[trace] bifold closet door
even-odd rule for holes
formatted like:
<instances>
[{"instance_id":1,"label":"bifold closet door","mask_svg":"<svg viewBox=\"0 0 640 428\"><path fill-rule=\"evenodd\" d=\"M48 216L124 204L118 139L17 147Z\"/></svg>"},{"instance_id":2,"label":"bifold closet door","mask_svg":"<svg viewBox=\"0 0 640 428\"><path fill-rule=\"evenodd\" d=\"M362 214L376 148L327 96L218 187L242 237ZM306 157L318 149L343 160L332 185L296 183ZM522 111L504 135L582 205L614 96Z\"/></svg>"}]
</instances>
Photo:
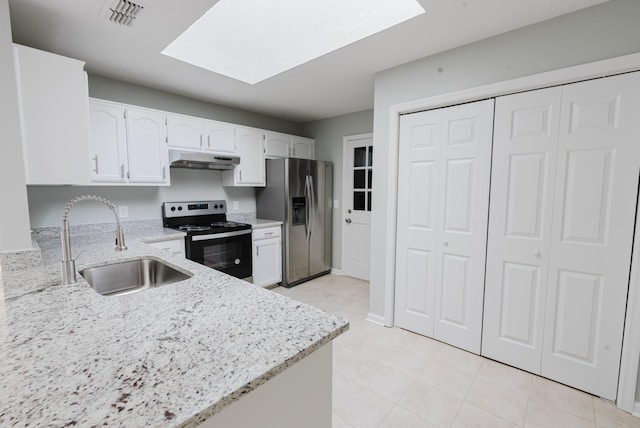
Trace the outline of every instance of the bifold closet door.
<instances>
[{"instance_id":1,"label":"bifold closet door","mask_svg":"<svg viewBox=\"0 0 640 428\"><path fill-rule=\"evenodd\" d=\"M618 379L640 169L640 72L503 97L497 99L488 244L482 354L608 399L615 400Z\"/></svg>"},{"instance_id":2,"label":"bifold closet door","mask_svg":"<svg viewBox=\"0 0 640 428\"><path fill-rule=\"evenodd\" d=\"M484 279L493 115L493 99L408 115L401 117L399 163L395 317L396 325L443 341L476 353L480 352Z\"/></svg>"},{"instance_id":3,"label":"bifold closet door","mask_svg":"<svg viewBox=\"0 0 640 428\"><path fill-rule=\"evenodd\" d=\"M618 380L636 208L640 162L640 72L563 86L551 244L542 362L542 375L611 400L615 400Z\"/></svg>"},{"instance_id":4,"label":"bifold closet door","mask_svg":"<svg viewBox=\"0 0 640 428\"><path fill-rule=\"evenodd\" d=\"M534 373L540 373L543 339L545 301L546 295L556 168L556 161L561 99L561 88L557 87L497 98L496 102L486 274L482 355Z\"/></svg>"}]
</instances>

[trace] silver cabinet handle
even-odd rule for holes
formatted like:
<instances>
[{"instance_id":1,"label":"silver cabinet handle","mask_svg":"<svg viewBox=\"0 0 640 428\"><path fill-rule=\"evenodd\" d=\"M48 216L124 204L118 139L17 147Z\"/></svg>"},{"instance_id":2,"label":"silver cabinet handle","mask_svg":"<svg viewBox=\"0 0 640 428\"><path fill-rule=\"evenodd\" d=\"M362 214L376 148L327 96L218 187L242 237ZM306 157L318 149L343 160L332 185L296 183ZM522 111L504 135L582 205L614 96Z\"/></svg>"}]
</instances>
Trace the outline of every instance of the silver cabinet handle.
<instances>
[{"instance_id":1,"label":"silver cabinet handle","mask_svg":"<svg viewBox=\"0 0 640 428\"><path fill-rule=\"evenodd\" d=\"M239 181L242 182L242 170L240 170L239 173Z\"/></svg>"},{"instance_id":2,"label":"silver cabinet handle","mask_svg":"<svg viewBox=\"0 0 640 428\"><path fill-rule=\"evenodd\" d=\"M345 222L348 224L351 224L352 222L352 220L348 218L346 220L345 218Z\"/></svg>"},{"instance_id":3,"label":"silver cabinet handle","mask_svg":"<svg viewBox=\"0 0 640 428\"><path fill-rule=\"evenodd\" d=\"M208 135L207 138L208 146L206 147L210 148L211 146L210 135Z\"/></svg>"},{"instance_id":4,"label":"silver cabinet handle","mask_svg":"<svg viewBox=\"0 0 640 428\"><path fill-rule=\"evenodd\" d=\"M125 175L124 164L121 164L121 169L120 167L121 173L121 179L124 179L125 177Z\"/></svg>"},{"instance_id":5,"label":"silver cabinet handle","mask_svg":"<svg viewBox=\"0 0 640 428\"><path fill-rule=\"evenodd\" d=\"M99 173L99 168L98 155L95 155L93 158L93 159L95 163L95 167L94 171L97 176Z\"/></svg>"},{"instance_id":6,"label":"silver cabinet handle","mask_svg":"<svg viewBox=\"0 0 640 428\"><path fill-rule=\"evenodd\" d=\"M165 180L166 178L166 166L163 166L162 169L162 179Z\"/></svg>"},{"instance_id":7,"label":"silver cabinet handle","mask_svg":"<svg viewBox=\"0 0 640 428\"><path fill-rule=\"evenodd\" d=\"M269 232L265 233L265 236L268 236L273 235L274 232Z\"/></svg>"},{"instance_id":8,"label":"silver cabinet handle","mask_svg":"<svg viewBox=\"0 0 640 428\"><path fill-rule=\"evenodd\" d=\"M201 133L200 138L200 147L203 147L203 136Z\"/></svg>"},{"instance_id":9,"label":"silver cabinet handle","mask_svg":"<svg viewBox=\"0 0 640 428\"><path fill-rule=\"evenodd\" d=\"M256 249L256 256L259 256L259 246L257 246Z\"/></svg>"}]
</instances>

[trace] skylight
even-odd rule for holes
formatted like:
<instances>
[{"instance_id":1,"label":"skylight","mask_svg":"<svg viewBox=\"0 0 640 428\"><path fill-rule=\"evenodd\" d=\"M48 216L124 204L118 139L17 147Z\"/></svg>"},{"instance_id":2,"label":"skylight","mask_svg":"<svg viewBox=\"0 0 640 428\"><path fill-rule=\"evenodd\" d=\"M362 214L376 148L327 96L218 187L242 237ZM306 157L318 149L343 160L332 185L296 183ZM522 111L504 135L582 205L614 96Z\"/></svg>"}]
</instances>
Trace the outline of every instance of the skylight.
<instances>
[{"instance_id":1,"label":"skylight","mask_svg":"<svg viewBox=\"0 0 640 428\"><path fill-rule=\"evenodd\" d=\"M424 13L424 10L416 0L220 0L209 10L163 50L162 54L223 75L252 84L257 83Z\"/></svg>"}]
</instances>

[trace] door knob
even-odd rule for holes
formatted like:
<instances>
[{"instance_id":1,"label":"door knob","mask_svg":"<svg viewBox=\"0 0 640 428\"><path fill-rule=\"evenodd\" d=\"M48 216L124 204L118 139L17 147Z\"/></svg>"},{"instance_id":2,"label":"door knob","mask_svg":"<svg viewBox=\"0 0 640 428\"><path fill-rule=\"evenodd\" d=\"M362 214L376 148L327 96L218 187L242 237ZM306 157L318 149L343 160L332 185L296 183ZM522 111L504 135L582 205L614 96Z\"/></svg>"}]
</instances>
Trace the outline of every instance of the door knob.
<instances>
[{"instance_id":1,"label":"door knob","mask_svg":"<svg viewBox=\"0 0 640 428\"><path fill-rule=\"evenodd\" d=\"M351 211L353 210L349 209L347 211L349 214L353 212Z\"/></svg>"},{"instance_id":2,"label":"door knob","mask_svg":"<svg viewBox=\"0 0 640 428\"><path fill-rule=\"evenodd\" d=\"M536 249L533 250L533 255L536 257L540 257L541 253L540 250Z\"/></svg>"},{"instance_id":3,"label":"door knob","mask_svg":"<svg viewBox=\"0 0 640 428\"><path fill-rule=\"evenodd\" d=\"M443 239L443 242L444 246L448 246L449 242L448 239L444 238L446 239Z\"/></svg>"},{"instance_id":4,"label":"door knob","mask_svg":"<svg viewBox=\"0 0 640 428\"><path fill-rule=\"evenodd\" d=\"M351 224L352 222L352 220L348 218L346 220L345 218L345 222L348 224Z\"/></svg>"}]
</instances>

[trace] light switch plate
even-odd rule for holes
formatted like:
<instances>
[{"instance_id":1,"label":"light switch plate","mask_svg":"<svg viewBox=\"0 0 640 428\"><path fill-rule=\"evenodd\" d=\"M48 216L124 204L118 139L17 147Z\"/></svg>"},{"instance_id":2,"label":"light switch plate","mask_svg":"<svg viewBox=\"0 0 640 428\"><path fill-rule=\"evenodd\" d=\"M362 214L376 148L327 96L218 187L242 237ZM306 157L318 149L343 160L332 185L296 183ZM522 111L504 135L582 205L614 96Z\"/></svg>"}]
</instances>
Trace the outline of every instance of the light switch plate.
<instances>
[{"instance_id":1,"label":"light switch plate","mask_svg":"<svg viewBox=\"0 0 640 428\"><path fill-rule=\"evenodd\" d=\"M233 210L238 210L239 208L239 202L237 201L233 201Z\"/></svg>"},{"instance_id":2,"label":"light switch plate","mask_svg":"<svg viewBox=\"0 0 640 428\"><path fill-rule=\"evenodd\" d=\"M124 218L128 217L128 206L124 205L120 205L118 208L120 218Z\"/></svg>"},{"instance_id":3,"label":"light switch plate","mask_svg":"<svg viewBox=\"0 0 640 428\"><path fill-rule=\"evenodd\" d=\"M335 209L338 209L339 207L339 200L337 199L334 200L334 204L333 208Z\"/></svg>"}]
</instances>

